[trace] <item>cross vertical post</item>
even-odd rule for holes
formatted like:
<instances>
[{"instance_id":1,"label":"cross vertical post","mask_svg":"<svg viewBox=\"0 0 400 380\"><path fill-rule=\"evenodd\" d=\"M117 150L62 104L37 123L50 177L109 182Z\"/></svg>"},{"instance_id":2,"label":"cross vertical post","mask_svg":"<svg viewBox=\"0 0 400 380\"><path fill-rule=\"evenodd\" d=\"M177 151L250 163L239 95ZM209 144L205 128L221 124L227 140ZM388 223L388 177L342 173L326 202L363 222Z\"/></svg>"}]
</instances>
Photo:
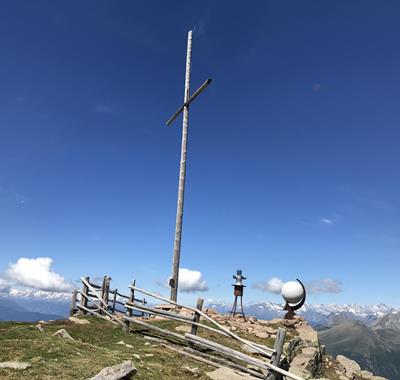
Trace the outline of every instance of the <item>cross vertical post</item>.
<instances>
[{"instance_id":1,"label":"cross vertical post","mask_svg":"<svg viewBox=\"0 0 400 380\"><path fill-rule=\"evenodd\" d=\"M181 154L178 193L177 207L174 246L172 269L172 280L170 284L171 288L171 300L177 302L178 283L179 269L181 244L183 213L186 172L187 142L188 134L189 106L185 105L183 111L183 122L182 137ZM192 31L188 31L188 36L186 66L185 84L184 103L186 104L189 100L190 82L191 59L192 39Z\"/></svg>"},{"instance_id":2,"label":"cross vertical post","mask_svg":"<svg viewBox=\"0 0 400 380\"><path fill-rule=\"evenodd\" d=\"M183 217L184 197L185 190L186 168L187 147L188 135L189 106L206 87L211 83L211 79L207 79L191 97L190 94L190 82L191 62L192 40L192 31L188 31L188 35L185 82L184 103L167 122L166 124L169 125L178 117L180 113L183 113L182 141L181 146L181 153L179 179L177 207L175 231L174 246L172 269L172 275L169 281L169 285L171 289L171 293L170 297L172 301L177 301L178 285L179 269L181 249L181 244Z\"/></svg>"}]
</instances>

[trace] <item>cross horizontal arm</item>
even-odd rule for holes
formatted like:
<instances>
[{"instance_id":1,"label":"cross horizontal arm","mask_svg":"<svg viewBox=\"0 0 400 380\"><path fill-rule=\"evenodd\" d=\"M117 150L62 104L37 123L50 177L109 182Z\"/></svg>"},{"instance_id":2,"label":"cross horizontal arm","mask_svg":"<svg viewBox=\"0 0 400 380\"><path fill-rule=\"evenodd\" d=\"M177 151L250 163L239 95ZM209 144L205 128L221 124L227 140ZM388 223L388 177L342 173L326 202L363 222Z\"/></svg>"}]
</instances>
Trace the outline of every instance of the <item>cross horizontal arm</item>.
<instances>
[{"instance_id":1,"label":"cross horizontal arm","mask_svg":"<svg viewBox=\"0 0 400 380\"><path fill-rule=\"evenodd\" d=\"M166 123L167 126L171 125L173 122L179 115L183 110L185 106L189 106L190 103L195 100L200 93L204 91L204 90L211 82L212 81L211 78L208 78L190 97L188 101L182 105Z\"/></svg>"}]
</instances>

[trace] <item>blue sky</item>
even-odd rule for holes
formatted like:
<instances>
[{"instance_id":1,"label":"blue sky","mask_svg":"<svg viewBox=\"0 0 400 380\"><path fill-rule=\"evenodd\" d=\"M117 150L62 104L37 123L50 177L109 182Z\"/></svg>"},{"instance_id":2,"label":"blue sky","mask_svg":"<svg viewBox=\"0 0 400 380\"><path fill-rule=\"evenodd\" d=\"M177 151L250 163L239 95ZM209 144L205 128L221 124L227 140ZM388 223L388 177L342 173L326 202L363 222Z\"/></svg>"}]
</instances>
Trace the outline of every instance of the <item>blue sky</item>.
<instances>
[{"instance_id":1,"label":"blue sky","mask_svg":"<svg viewBox=\"0 0 400 380\"><path fill-rule=\"evenodd\" d=\"M225 2L102 1L34 2L15 1L4 3L0 18L0 230L0 273L21 258L51 257L54 271L70 282L84 275L112 275L114 285L123 290L133 276L141 286L169 294L157 284L167 279L171 271L182 119L167 128L165 122L182 101L187 31L196 25L193 43L192 91L208 77L214 78L211 86L196 101L190 112L189 146L181 266L201 272L209 290L203 293L181 294L180 299L191 303L199 294L207 298L231 300L232 274L240 267L248 278L246 301L277 300L281 298L251 286L276 277L285 281L297 278L317 284L330 279L341 289L310 294L309 301L325 303L386 303L399 306L398 269L400 264L399 179L399 141L400 51L398 47L400 4L394 1L287 2L283 1Z\"/></svg>"}]
</instances>

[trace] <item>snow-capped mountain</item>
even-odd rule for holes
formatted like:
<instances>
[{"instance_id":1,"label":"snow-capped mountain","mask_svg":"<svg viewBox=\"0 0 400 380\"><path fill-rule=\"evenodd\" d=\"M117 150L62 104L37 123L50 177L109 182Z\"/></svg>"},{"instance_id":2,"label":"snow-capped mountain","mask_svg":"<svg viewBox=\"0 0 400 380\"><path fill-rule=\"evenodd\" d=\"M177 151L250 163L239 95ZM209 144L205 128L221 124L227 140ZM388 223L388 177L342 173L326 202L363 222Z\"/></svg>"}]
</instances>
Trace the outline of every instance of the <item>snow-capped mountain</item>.
<instances>
[{"instance_id":1,"label":"snow-capped mountain","mask_svg":"<svg viewBox=\"0 0 400 380\"><path fill-rule=\"evenodd\" d=\"M356 320L361 321L367 325L370 325L388 313L399 311L394 308L384 304L374 305L359 305L355 304L341 305L331 304L333 305L315 304L305 304L297 313L302 316L313 326L317 328L323 328L331 326L341 320ZM263 303L248 304L244 307L246 315L253 316L262 319L280 318L284 315L283 304L278 304L270 302L261 302ZM219 313L229 313L232 305L230 304L215 302L211 302L206 306L217 310Z\"/></svg>"},{"instance_id":2,"label":"snow-capped mountain","mask_svg":"<svg viewBox=\"0 0 400 380\"><path fill-rule=\"evenodd\" d=\"M381 318L372 324L372 329L376 331L379 330L386 330L388 329L393 330L400 331L400 312L393 312L385 315Z\"/></svg>"},{"instance_id":3,"label":"snow-capped mountain","mask_svg":"<svg viewBox=\"0 0 400 380\"><path fill-rule=\"evenodd\" d=\"M0 295L5 295L11 297L25 298L25 299L29 298L46 300L50 300L62 302L69 302L71 298L71 293L65 293L45 291L41 290L29 289L23 289L11 288L8 292L0 293Z\"/></svg>"},{"instance_id":4,"label":"snow-capped mountain","mask_svg":"<svg viewBox=\"0 0 400 380\"><path fill-rule=\"evenodd\" d=\"M48 315L67 316L69 311L69 307L71 300L71 293L61 293L38 290L30 289L25 289L11 288L6 291L0 292L0 298L3 301L7 300L13 304L21 307L28 312L50 314Z\"/></svg>"},{"instance_id":5,"label":"snow-capped mountain","mask_svg":"<svg viewBox=\"0 0 400 380\"><path fill-rule=\"evenodd\" d=\"M323 329L334 325L345 320L354 321L360 321L369 326L373 325L376 321L386 315L400 311L384 304L372 305L366 305L350 304L346 305L328 304L305 304L297 313L304 317L314 328ZM0 292L0 297L2 300L18 306L29 312L50 314L64 317L68 315L71 298L71 293L61 293L30 289L11 288L8 291ZM244 306L246 315L250 316L254 316L259 319L265 319L282 318L285 313L281 304L266 301L264 302L248 304ZM230 312L232 305L229 303L216 302L209 299L207 306L225 314Z\"/></svg>"}]
</instances>

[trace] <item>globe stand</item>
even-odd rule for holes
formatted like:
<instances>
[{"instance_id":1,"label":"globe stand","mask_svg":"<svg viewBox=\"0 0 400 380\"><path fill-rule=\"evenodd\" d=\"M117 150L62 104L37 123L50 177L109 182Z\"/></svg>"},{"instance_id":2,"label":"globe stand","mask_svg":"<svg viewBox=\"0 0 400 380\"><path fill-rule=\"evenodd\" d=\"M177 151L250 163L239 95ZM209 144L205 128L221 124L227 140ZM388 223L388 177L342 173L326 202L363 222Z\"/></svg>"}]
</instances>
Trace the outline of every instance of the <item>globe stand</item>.
<instances>
[{"instance_id":1,"label":"globe stand","mask_svg":"<svg viewBox=\"0 0 400 380\"><path fill-rule=\"evenodd\" d=\"M299 309L304 305L306 298L306 290L304 285L299 279L295 279L299 282L303 289L303 296L302 300L298 303L294 305L289 304L287 300L283 310L287 311L284 317L284 319L289 320L293 319L296 314L295 315L295 311Z\"/></svg>"}]
</instances>

